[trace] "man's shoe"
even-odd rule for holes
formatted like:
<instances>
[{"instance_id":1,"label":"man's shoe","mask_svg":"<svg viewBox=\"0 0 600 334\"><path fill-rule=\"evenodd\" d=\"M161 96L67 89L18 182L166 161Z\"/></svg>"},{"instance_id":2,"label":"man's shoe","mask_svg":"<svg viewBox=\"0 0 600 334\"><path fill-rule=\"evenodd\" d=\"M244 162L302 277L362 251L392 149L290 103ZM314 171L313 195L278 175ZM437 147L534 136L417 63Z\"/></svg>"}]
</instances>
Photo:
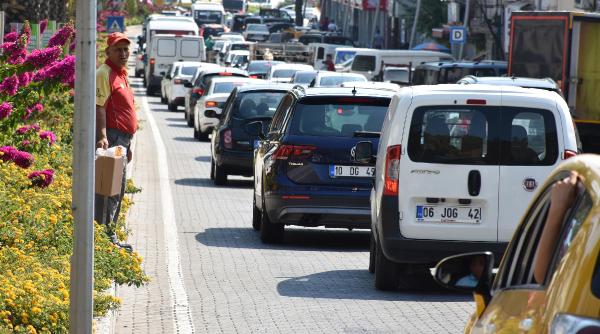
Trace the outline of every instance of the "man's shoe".
<instances>
[{"instance_id":1,"label":"man's shoe","mask_svg":"<svg viewBox=\"0 0 600 334\"><path fill-rule=\"evenodd\" d=\"M115 245L126 250L126 251L131 252L133 251L133 249L131 245L126 243L118 242Z\"/></svg>"}]
</instances>

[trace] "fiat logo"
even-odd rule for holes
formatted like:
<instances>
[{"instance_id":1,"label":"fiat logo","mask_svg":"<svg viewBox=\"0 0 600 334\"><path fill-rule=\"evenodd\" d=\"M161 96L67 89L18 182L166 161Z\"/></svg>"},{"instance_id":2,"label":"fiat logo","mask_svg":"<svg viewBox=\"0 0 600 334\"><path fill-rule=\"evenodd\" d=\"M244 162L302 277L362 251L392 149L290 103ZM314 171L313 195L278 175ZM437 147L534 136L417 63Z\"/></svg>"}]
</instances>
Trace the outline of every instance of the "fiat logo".
<instances>
[{"instance_id":1,"label":"fiat logo","mask_svg":"<svg viewBox=\"0 0 600 334\"><path fill-rule=\"evenodd\" d=\"M533 178L525 178L523 182L523 186L525 190L530 192L535 190L537 187L537 181Z\"/></svg>"}]
</instances>

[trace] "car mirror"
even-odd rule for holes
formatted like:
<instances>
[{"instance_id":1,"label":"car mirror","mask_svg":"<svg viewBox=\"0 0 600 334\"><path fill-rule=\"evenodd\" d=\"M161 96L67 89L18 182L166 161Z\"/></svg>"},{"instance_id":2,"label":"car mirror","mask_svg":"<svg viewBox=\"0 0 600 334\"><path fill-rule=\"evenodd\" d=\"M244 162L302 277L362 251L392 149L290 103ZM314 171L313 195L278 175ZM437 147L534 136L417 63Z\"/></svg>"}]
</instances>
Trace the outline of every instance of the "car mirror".
<instances>
[{"instance_id":1,"label":"car mirror","mask_svg":"<svg viewBox=\"0 0 600 334\"><path fill-rule=\"evenodd\" d=\"M477 294L484 295L484 300L489 300L490 292L490 288L492 281L492 273L494 262L494 255L490 252L477 252L473 253L467 253L448 257L442 260L436 265L435 270L434 278L441 286L451 289L466 292L472 292Z\"/></svg>"},{"instance_id":2,"label":"car mirror","mask_svg":"<svg viewBox=\"0 0 600 334\"><path fill-rule=\"evenodd\" d=\"M360 163L367 164L371 164L374 160L372 142L368 141L362 141L357 143L354 149L354 160Z\"/></svg>"},{"instance_id":3,"label":"car mirror","mask_svg":"<svg viewBox=\"0 0 600 334\"><path fill-rule=\"evenodd\" d=\"M187 81L183 83L184 87L187 88L192 88L193 86L191 82Z\"/></svg>"},{"instance_id":4,"label":"car mirror","mask_svg":"<svg viewBox=\"0 0 600 334\"><path fill-rule=\"evenodd\" d=\"M265 136L263 130L264 125L262 121L257 121L246 124L244 128L246 133L251 136L257 137L261 139L265 139Z\"/></svg>"},{"instance_id":5,"label":"car mirror","mask_svg":"<svg viewBox=\"0 0 600 334\"><path fill-rule=\"evenodd\" d=\"M208 109L204 111L204 116L208 118L215 118L220 119L221 117L221 115L216 112L217 111L212 109Z\"/></svg>"}]
</instances>

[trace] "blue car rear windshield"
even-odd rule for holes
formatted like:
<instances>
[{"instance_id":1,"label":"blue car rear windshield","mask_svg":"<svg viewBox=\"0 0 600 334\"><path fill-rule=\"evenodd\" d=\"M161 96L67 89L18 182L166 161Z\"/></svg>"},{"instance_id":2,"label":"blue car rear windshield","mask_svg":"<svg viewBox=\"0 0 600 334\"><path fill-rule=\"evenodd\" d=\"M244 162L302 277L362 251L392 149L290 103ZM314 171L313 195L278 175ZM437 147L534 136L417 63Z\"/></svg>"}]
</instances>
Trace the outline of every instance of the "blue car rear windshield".
<instances>
[{"instance_id":1,"label":"blue car rear windshield","mask_svg":"<svg viewBox=\"0 0 600 334\"><path fill-rule=\"evenodd\" d=\"M319 98L300 101L296 106L294 112L290 130L291 134L297 135L351 137L355 136L355 133L363 131L370 132L380 132L387 110L390 100L386 98L356 97L331 97L327 98Z\"/></svg>"}]
</instances>

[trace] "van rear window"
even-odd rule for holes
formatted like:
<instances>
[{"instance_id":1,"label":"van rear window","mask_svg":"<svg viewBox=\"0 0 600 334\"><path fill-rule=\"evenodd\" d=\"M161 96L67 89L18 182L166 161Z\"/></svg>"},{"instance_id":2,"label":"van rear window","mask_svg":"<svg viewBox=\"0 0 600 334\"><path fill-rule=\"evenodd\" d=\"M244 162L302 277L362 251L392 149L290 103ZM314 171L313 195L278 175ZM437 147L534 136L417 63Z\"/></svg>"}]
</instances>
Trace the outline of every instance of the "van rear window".
<instances>
[{"instance_id":1,"label":"van rear window","mask_svg":"<svg viewBox=\"0 0 600 334\"><path fill-rule=\"evenodd\" d=\"M412 118L408 144L408 152L410 159L417 162L453 164L535 166L552 166L558 158L558 145L554 115L549 110L511 107L441 107L422 107L415 110Z\"/></svg>"},{"instance_id":2,"label":"van rear window","mask_svg":"<svg viewBox=\"0 0 600 334\"><path fill-rule=\"evenodd\" d=\"M174 39L159 39L157 45L157 55L163 57L172 57L176 56L176 40Z\"/></svg>"},{"instance_id":3,"label":"van rear window","mask_svg":"<svg viewBox=\"0 0 600 334\"><path fill-rule=\"evenodd\" d=\"M186 57L199 58L200 56L200 45L198 41L188 40L182 40L181 43L181 55L182 57Z\"/></svg>"},{"instance_id":4,"label":"van rear window","mask_svg":"<svg viewBox=\"0 0 600 334\"><path fill-rule=\"evenodd\" d=\"M357 132L380 132L387 110L390 100L386 98L352 97L326 97L322 98L306 99L299 102L294 109L290 133L300 135L321 136L354 137Z\"/></svg>"}]
</instances>

